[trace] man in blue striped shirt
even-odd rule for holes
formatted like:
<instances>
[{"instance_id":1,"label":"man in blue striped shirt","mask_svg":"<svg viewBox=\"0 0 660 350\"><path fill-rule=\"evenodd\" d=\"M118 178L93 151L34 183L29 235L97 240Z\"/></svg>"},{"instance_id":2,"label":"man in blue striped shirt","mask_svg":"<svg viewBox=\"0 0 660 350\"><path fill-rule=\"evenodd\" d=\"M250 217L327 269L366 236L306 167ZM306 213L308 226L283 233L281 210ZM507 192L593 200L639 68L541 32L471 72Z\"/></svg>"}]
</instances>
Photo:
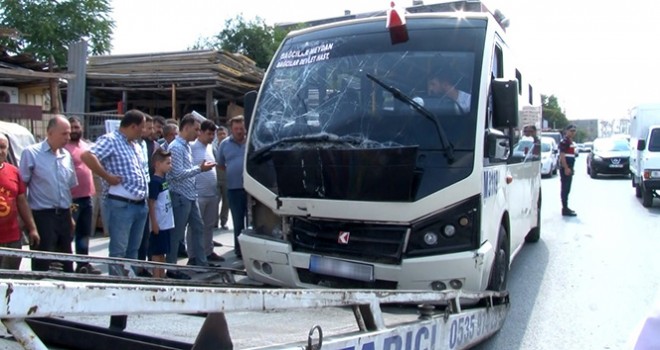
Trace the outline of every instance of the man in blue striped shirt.
<instances>
[{"instance_id":1,"label":"man in blue striped shirt","mask_svg":"<svg viewBox=\"0 0 660 350\"><path fill-rule=\"evenodd\" d=\"M103 199L102 210L106 211L107 223L110 236L109 249L109 257L136 259L141 241L144 227L148 213L146 201L148 188L148 173L144 166L142 150L137 141L140 139L145 122L145 115L137 110L128 110L122 119L118 130L101 136L90 150L83 153L81 159L93 172L102 178L103 188ZM110 269L110 274L117 275L123 275L122 267L112 265Z\"/></svg>"},{"instance_id":2,"label":"man in blue striped shirt","mask_svg":"<svg viewBox=\"0 0 660 350\"><path fill-rule=\"evenodd\" d=\"M200 165L194 165L192 159L192 152L189 143L196 139L200 129L200 124L192 114L187 114L181 120L179 126L179 134L169 146L168 150L172 155L172 168L167 175L172 203L175 225L170 238L170 253L166 257L167 263L176 263L178 254L178 242L184 237L187 226L189 238L187 240L188 245L189 265L208 266L208 262L203 245L203 224L197 200L195 177L202 172L209 171L215 167L215 162L202 161Z\"/></svg>"}]
</instances>

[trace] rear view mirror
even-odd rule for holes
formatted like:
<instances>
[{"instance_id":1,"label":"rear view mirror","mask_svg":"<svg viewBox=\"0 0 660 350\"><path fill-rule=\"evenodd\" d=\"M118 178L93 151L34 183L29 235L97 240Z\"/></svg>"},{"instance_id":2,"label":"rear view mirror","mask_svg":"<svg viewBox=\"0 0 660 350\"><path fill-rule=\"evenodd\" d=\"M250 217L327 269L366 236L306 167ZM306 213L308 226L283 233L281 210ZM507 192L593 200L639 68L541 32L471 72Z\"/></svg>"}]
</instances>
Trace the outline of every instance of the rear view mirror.
<instances>
[{"instance_id":1,"label":"rear view mirror","mask_svg":"<svg viewBox=\"0 0 660 350\"><path fill-rule=\"evenodd\" d=\"M644 151L646 148L646 141L642 139L641 139L637 141L637 150L640 151Z\"/></svg>"},{"instance_id":2,"label":"rear view mirror","mask_svg":"<svg viewBox=\"0 0 660 350\"><path fill-rule=\"evenodd\" d=\"M518 105L518 80L513 80L496 79L492 81L491 85L493 101L493 128L514 128L518 127L519 112Z\"/></svg>"},{"instance_id":3,"label":"rear view mirror","mask_svg":"<svg viewBox=\"0 0 660 350\"><path fill-rule=\"evenodd\" d=\"M254 108L256 102L257 92L258 91L253 90L248 92L244 95L244 114L245 126L248 131L250 129L249 128Z\"/></svg>"}]
</instances>

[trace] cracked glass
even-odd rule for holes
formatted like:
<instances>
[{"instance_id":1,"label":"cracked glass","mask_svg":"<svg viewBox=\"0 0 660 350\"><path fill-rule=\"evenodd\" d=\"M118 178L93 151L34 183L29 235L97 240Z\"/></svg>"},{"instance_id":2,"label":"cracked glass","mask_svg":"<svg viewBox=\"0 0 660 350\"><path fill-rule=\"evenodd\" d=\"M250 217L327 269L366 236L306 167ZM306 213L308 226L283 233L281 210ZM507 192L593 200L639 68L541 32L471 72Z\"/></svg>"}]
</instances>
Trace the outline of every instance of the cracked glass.
<instances>
[{"instance_id":1,"label":"cracked glass","mask_svg":"<svg viewBox=\"0 0 660 350\"><path fill-rule=\"evenodd\" d=\"M250 139L247 160L247 173L280 197L297 197L378 201L415 201L467 177L471 173L474 161L477 110L486 21L458 19L418 18L408 20L409 41L393 45L383 21L371 21L307 31L287 39L274 58L259 95L250 127Z\"/></svg>"}]
</instances>

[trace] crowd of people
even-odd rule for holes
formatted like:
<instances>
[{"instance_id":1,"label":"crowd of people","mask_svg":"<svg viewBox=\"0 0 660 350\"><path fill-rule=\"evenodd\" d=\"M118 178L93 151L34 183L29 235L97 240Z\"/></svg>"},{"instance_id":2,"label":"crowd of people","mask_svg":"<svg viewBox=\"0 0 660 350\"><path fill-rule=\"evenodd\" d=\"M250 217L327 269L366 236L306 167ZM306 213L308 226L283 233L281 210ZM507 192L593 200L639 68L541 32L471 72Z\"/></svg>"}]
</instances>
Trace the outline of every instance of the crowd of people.
<instances>
[{"instance_id":1,"label":"crowd of people","mask_svg":"<svg viewBox=\"0 0 660 350\"><path fill-rule=\"evenodd\" d=\"M189 113L177 121L151 116L138 110L130 110L123 115L118 129L99 137L94 144L83 138L83 123L76 117L57 116L48 121L46 139L23 150L18 167L7 162L9 142L0 133L0 247L20 249L27 238L31 250L65 253L72 253L88 255L90 237L94 231L93 209L95 193L94 175L100 177L102 185L100 212L109 236L109 257L177 263L180 256L188 256L188 265L209 266L224 262L224 258L214 252L214 247L223 245L212 238L216 227L227 230L228 213L231 207L236 257L241 257L237 237L245 226L247 195L243 189L242 172L246 133L242 115L229 120L230 132L223 126L216 126L211 120L201 120ZM100 274L101 270L89 263L77 263L75 269L71 262L33 258L31 268L35 271L57 270L67 272ZM136 268L134 272L143 277L190 279L188 275L172 270ZM1 257L0 268L20 269L20 258ZM119 265L109 265L108 270L110 275L125 275L129 272ZM19 226L19 217L28 235L24 237Z\"/></svg>"}]
</instances>

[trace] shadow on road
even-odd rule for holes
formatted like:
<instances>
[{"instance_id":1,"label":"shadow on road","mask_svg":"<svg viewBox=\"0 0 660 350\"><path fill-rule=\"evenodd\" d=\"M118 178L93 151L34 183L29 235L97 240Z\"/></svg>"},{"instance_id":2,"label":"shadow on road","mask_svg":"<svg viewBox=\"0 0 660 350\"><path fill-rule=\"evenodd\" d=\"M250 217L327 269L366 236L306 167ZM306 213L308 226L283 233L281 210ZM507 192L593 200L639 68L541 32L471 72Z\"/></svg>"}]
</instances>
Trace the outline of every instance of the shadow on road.
<instances>
[{"instance_id":1,"label":"shadow on road","mask_svg":"<svg viewBox=\"0 0 660 350\"><path fill-rule=\"evenodd\" d=\"M539 294L541 285L549 260L549 251L545 242L541 239L538 243L526 244L514 260L509 274L508 289L512 292L510 296L511 307L503 328L494 336L474 348L479 350L494 349L519 349L520 345L530 323L530 318Z\"/></svg>"}]
</instances>

